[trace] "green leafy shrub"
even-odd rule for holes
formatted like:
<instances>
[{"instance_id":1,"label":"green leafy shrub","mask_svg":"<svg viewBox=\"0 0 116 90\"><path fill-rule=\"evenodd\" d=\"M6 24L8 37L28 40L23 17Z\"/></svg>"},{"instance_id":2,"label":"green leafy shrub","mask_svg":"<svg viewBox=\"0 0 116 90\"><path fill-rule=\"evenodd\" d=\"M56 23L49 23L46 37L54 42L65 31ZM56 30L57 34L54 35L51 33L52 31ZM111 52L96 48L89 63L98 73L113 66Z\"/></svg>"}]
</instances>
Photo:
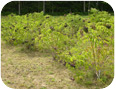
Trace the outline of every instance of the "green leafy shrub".
<instances>
[{"instance_id":1,"label":"green leafy shrub","mask_svg":"<svg viewBox=\"0 0 116 90\"><path fill-rule=\"evenodd\" d=\"M86 18L82 18L84 17L78 15L68 14L67 16L63 16L55 17L48 15L43 16L43 12L24 15L20 16L12 14L7 17L3 17L2 20L1 29L2 27L1 33L3 41L4 40L8 43L14 45L21 45L25 46L26 49L42 51L51 53L53 59L61 63L67 67L67 68L71 69L74 74L74 77L77 82L87 85L97 85L101 87L104 85L108 85L111 81L113 78L113 73L114 65L113 67L114 59L114 17L112 16L108 13L104 11L99 11L95 9L92 9L90 15Z\"/></svg>"}]
</instances>

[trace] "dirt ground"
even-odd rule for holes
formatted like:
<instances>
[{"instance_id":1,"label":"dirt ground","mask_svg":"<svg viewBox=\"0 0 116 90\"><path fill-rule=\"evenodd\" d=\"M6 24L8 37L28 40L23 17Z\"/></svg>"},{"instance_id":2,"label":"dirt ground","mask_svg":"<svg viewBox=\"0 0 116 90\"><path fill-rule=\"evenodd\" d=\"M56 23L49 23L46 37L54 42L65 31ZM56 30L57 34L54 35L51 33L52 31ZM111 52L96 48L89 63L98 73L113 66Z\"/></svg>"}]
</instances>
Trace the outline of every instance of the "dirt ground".
<instances>
[{"instance_id":1,"label":"dirt ground","mask_svg":"<svg viewBox=\"0 0 116 90\"><path fill-rule=\"evenodd\" d=\"M71 80L72 76L71 70L70 72L66 67L62 65L57 62L53 61L51 56L47 53L43 53L27 51L20 48L22 47L13 46L5 44L2 40L1 42L1 76L3 81L7 86L11 88L24 89L28 88L35 89L76 89L85 88L85 87L76 83L75 81Z\"/></svg>"}]
</instances>

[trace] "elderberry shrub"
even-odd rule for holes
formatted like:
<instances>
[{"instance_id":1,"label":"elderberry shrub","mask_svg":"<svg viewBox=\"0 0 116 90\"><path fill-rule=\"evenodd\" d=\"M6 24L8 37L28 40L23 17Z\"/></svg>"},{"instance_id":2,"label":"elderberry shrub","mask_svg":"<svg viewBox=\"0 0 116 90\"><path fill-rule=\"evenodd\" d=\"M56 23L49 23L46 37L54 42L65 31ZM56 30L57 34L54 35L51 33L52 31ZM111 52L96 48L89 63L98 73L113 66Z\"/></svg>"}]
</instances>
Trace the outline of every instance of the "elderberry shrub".
<instances>
[{"instance_id":1,"label":"elderberry shrub","mask_svg":"<svg viewBox=\"0 0 116 90\"><path fill-rule=\"evenodd\" d=\"M85 17L78 15L79 14L75 15L73 13L62 16L56 17L48 15L44 15L43 12L39 13L30 13L26 15L18 16L20 15L12 15L12 14L6 17L2 17L1 28L2 26L1 31L2 39L8 43L14 45L21 45L25 46L26 49L33 50L42 51L47 52L48 50L51 54L54 60L59 62L61 63L68 68L73 71L74 75L74 80L79 83L81 84L90 85L96 85L100 87L102 87L107 85L112 82L113 76L114 71L113 73L114 65L113 67L114 59L114 17L107 12L103 11L99 11L95 9L91 9L90 13L86 19Z\"/></svg>"}]
</instances>

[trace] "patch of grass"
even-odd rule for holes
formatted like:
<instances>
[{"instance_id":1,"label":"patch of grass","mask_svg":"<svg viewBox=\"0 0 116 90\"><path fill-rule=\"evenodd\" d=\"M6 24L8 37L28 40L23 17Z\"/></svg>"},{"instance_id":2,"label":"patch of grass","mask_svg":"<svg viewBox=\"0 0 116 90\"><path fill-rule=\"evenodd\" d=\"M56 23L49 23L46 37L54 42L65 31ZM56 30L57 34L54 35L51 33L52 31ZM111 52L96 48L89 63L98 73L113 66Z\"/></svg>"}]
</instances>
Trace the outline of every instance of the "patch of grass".
<instances>
[{"instance_id":1,"label":"patch of grass","mask_svg":"<svg viewBox=\"0 0 116 90\"><path fill-rule=\"evenodd\" d=\"M2 46L1 50L2 54L1 59L1 76L4 83L9 87L17 89L51 89L68 88L76 89L77 88L86 88L83 86L79 86L76 82L72 82L72 81L68 79L71 77L68 75L72 73L63 66L59 64L58 64L52 60L52 57L44 55L48 53L37 53L26 51L28 53L19 50L21 49L20 47L10 46L5 44L4 41L1 41ZM46 86L43 86L42 83L45 83Z\"/></svg>"},{"instance_id":2,"label":"patch of grass","mask_svg":"<svg viewBox=\"0 0 116 90\"><path fill-rule=\"evenodd\" d=\"M54 72L50 71L49 70L49 74L54 74Z\"/></svg>"},{"instance_id":3,"label":"patch of grass","mask_svg":"<svg viewBox=\"0 0 116 90\"><path fill-rule=\"evenodd\" d=\"M85 85L93 85L93 82L91 81L87 81L86 80Z\"/></svg>"},{"instance_id":4,"label":"patch of grass","mask_svg":"<svg viewBox=\"0 0 116 90\"><path fill-rule=\"evenodd\" d=\"M6 85L11 84L15 83L14 82L10 80L6 80L5 83Z\"/></svg>"},{"instance_id":5,"label":"patch of grass","mask_svg":"<svg viewBox=\"0 0 116 90\"><path fill-rule=\"evenodd\" d=\"M51 81L54 82L55 82L55 78L51 78Z\"/></svg>"},{"instance_id":6,"label":"patch of grass","mask_svg":"<svg viewBox=\"0 0 116 90\"><path fill-rule=\"evenodd\" d=\"M46 87L42 87L39 89L48 89Z\"/></svg>"}]
</instances>

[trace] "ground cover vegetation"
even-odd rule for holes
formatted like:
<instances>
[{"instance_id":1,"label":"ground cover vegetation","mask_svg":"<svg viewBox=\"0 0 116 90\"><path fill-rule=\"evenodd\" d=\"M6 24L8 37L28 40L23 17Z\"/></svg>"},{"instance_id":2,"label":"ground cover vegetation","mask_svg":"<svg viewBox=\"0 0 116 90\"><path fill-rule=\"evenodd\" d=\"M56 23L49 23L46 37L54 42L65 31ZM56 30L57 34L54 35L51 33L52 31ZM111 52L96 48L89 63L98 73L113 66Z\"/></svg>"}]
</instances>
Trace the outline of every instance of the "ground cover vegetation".
<instances>
[{"instance_id":1,"label":"ground cover vegetation","mask_svg":"<svg viewBox=\"0 0 116 90\"><path fill-rule=\"evenodd\" d=\"M81 16L77 14L75 15L72 13L67 14L63 16L56 16L44 15L43 12L39 13L30 13L21 16L13 14L7 15L9 16L2 17L1 28L1 36L4 41L8 44L15 45L15 46L19 45L24 47L21 49L27 49L31 51L46 52L51 54L55 62L60 63L65 66L74 73L72 79L76 81L77 83L88 86L93 85L100 87L98 88L103 88L109 85L113 79L114 75L114 18L112 15L105 11L100 11L96 9L93 8L89 11L89 15L86 17Z\"/></svg>"}]
</instances>

